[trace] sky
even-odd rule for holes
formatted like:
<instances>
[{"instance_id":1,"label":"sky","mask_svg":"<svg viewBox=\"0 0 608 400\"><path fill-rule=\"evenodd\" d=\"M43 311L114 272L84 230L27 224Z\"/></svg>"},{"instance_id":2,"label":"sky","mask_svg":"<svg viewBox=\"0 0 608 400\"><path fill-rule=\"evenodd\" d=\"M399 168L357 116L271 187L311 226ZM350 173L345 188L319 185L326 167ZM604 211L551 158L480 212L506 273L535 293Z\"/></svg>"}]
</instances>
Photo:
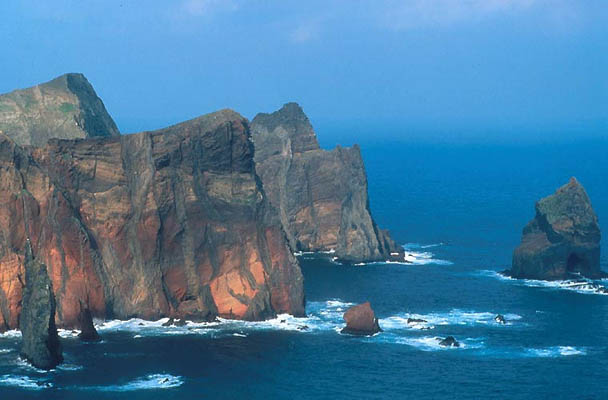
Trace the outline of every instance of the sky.
<instances>
[{"instance_id":1,"label":"sky","mask_svg":"<svg viewBox=\"0 0 608 400\"><path fill-rule=\"evenodd\" d=\"M440 141L499 141L552 140L608 136L608 3L604 0L145 0L3 0L0 4L0 93L31 86L67 72L82 72L89 79L123 133L159 128L223 108L233 108L249 119L259 112L272 112L288 101L296 101L303 107L319 133L346 140L383 138Z\"/></svg>"}]
</instances>

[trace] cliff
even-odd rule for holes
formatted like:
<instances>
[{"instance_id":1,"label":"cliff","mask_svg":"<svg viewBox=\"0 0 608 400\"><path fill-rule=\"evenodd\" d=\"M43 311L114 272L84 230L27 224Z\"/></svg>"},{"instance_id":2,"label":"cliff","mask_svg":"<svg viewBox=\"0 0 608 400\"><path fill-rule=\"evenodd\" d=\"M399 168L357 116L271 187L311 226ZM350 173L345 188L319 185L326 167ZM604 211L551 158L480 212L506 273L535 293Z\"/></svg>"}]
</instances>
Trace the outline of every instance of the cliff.
<instances>
[{"instance_id":1,"label":"cliff","mask_svg":"<svg viewBox=\"0 0 608 400\"><path fill-rule=\"evenodd\" d=\"M251 126L255 149L256 170L262 181L269 200L277 209L293 250L312 251L335 251L335 256L345 262L355 262L395 259L403 259L403 251L390 237L389 233L378 229L371 215L367 189L367 176L358 145L348 148L338 147L331 151L321 150L311 124L299 105L290 102L272 114L258 114L253 120Z\"/></svg>"},{"instance_id":2,"label":"cliff","mask_svg":"<svg viewBox=\"0 0 608 400\"><path fill-rule=\"evenodd\" d=\"M49 82L26 89L14 91L0 96L0 131L7 135L20 145L32 145L41 146L45 144L52 138L72 139L102 136L118 136L119 132L114 122L107 112L103 103L96 94L93 88L83 75L71 73L59 77Z\"/></svg>"},{"instance_id":3,"label":"cliff","mask_svg":"<svg viewBox=\"0 0 608 400\"><path fill-rule=\"evenodd\" d=\"M29 228L29 236L38 258L47 265L57 303L57 322L60 326L77 327L81 308L86 307L95 318L125 318L138 317L149 319L168 317L204 320L220 316L250 320L267 318L279 313L304 314L303 280L297 261L291 253L277 213L268 203L254 169L253 150L247 121L235 112L224 110L156 131L128 135L72 140L51 140L43 147L22 147L6 135L0 135L0 168L4 177L0 182L0 330L17 327L23 293L19 278L24 270L23 252L26 241L24 221Z\"/></svg>"},{"instance_id":4,"label":"cliff","mask_svg":"<svg viewBox=\"0 0 608 400\"><path fill-rule=\"evenodd\" d=\"M52 369L63 361L62 349L55 323L55 300L52 285L48 275L46 266L34 259L29 241L26 241L24 262L25 276L25 285L23 295L23 306L19 326L22 336L21 356L28 360L34 367L45 369Z\"/></svg>"},{"instance_id":5,"label":"cliff","mask_svg":"<svg viewBox=\"0 0 608 400\"><path fill-rule=\"evenodd\" d=\"M571 178L569 183L558 189L554 194L542 199L536 203L536 214L533 220L529 222L523 231L522 242L514 251L512 269L506 272L513 277L520 278L550 280L571 278L573 274L577 273L589 278L599 278L606 275L600 269L600 240L601 236L598 220L585 189L575 178Z\"/></svg>"}]
</instances>

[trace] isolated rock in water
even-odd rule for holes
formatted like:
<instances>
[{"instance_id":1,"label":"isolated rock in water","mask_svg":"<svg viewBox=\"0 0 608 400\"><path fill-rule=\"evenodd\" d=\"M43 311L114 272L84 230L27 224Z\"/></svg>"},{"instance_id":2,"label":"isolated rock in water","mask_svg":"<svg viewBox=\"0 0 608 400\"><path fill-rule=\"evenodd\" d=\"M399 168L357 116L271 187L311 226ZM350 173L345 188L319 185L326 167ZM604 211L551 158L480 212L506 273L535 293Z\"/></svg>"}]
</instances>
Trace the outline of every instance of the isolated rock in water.
<instances>
[{"instance_id":1,"label":"isolated rock in water","mask_svg":"<svg viewBox=\"0 0 608 400\"><path fill-rule=\"evenodd\" d=\"M55 323L55 301L52 284L45 265L34 259L29 239L26 241L24 265L25 273L25 286L23 292L23 300L19 326L22 336L21 356L31 363L34 367L44 369L52 369L63 361L61 345Z\"/></svg>"},{"instance_id":2,"label":"isolated rock in water","mask_svg":"<svg viewBox=\"0 0 608 400\"><path fill-rule=\"evenodd\" d=\"M93 342L100 341L101 339L94 325L92 315L88 307L81 307L81 311L79 319L81 332L78 337L83 341L89 342Z\"/></svg>"},{"instance_id":3,"label":"isolated rock in water","mask_svg":"<svg viewBox=\"0 0 608 400\"><path fill-rule=\"evenodd\" d=\"M460 345L453 336L449 336L443 339L439 339L439 345L447 347L460 347Z\"/></svg>"},{"instance_id":4,"label":"isolated rock in water","mask_svg":"<svg viewBox=\"0 0 608 400\"><path fill-rule=\"evenodd\" d=\"M107 112L103 103L85 77L81 74L70 73L61 76L49 82L28 89L18 90L0 96L0 130L20 145L27 145L44 146L50 138L72 139L105 136L116 136L120 134L114 122Z\"/></svg>"},{"instance_id":5,"label":"isolated rock in water","mask_svg":"<svg viewBox=\"0 0 608 400\"><path fill-rule=\"evenodd\" d=\"M585 189L575 178L571 178L569 183L558 189L554 194L542 199L536 203L536 217L524 228L521 245L514 251L512 269L506 272L511 276L517 278L548 280L558 280L570 278L574 274L580 274L588 278L600 278L606 275L600 269L600 240L601 236L598 220Z\"/></svg>"},{"instance_id":6,"label":"isolated rock in water","mask_svg":"<svg viewBox=\"0 0 608 400\"><path fill-rule=\"evenodd\" d=\"M422 323L426 323L427 321L423 319L411 318L407 318L406 324L415 324Z\"/></svg>"},{"instance_id":7,"label":"isolated rock in water","mask_svg":"<svg viewBox=\"0 0 608 400\"><path fill-rule=\"evenodd\" d=\"M18 326L22 297L21 285L15 284L23 274L23 252L26 236L30 237L38 259L47 265L58 305L56 319L58 327L77 328L82 304L86 304L93 316L104 318L157 320L167 317L204 321L218 317L251 320L267 319L283 313L301 316L305 315L303 281L299 265L288 244L276 209L269 204L255 170L254 151L247 120L234 111L222 110L159 130L127 135L69 140L52 139L43 147L21 146L5 134L0 134L0 275L0 329L12 329ZM24 230L24 218L30 227L27 236Z\"/></svg>"},{"instance_id":8,"label":"isolated rock in water","mask_svg":"<svg viewBox=\"0 0 608 400\"><path fill-rule=\"evenodd\" d=\"M161 324L161 326L166 327L174 326L175 325L175 321L174 318L169 318L168 321L165 322Z\"/></svg>"},{"instance_id":9,"label":"isolated rock in water","mask_svg":"<svg viewBox=\"0 0 608 400\"><path fill-rule=\"evenodd\" d=\"M351 307L345 312L343 317L346 322L346 327L342 329L341 333L345 333L357 335L372 335L381 331L376 317L374 311L373 311L369 302L365 302L365 303L357 305Z\"/></svg>"},{"instance_id":10,"label":"isolated rock in water","mask_svg":"<svg viewBox=\"0 0 608 400\"><path fill-rule=\"evenodd\" d=\"M394 259L403 260L404 252L390 237L387 231L379 229L372 218L369 206L367 178L359 147L355 145L350 148L338 147L331 151L320 149L312 125L298 104L288 103L272 114L259 114L253 119L251 127L255 148L256 170L262 181L269 200L277 209L293 251L335 251L335 256L342 262L358 262Z\"/></svg>"},{"instance_id":11,"label":"isolated rock in water","mask_svg":"<svg viewBox=\"0 0 608 400\"><path fill-rule=\"evenodd\" d=\"M496 322L500 324L506 324L506 320L504 316L500 314L499 314L494 317L495 322Z\"/></svg>"}]
</instances>

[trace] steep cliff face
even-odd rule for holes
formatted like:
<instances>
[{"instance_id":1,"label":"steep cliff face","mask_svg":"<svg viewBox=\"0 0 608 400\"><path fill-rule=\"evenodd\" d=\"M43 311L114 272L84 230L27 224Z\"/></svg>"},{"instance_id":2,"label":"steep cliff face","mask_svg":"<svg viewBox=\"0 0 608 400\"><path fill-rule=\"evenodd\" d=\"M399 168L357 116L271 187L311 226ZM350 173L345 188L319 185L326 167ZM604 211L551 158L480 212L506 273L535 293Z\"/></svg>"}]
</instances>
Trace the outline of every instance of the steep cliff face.
<instances>
[{"instance_id":1,"label":"steep cliff face","mask_svg":"<svg viewBox=\"0 0 608 400\"><path fill-rule=\"evenodd\" d=\"M536 217L523 229L522 244L514 251L512 269L508 272L512 277L521 278L549 280L572 278L573 274L578 273L589 278L599 278L606 275L600 269L600 240L601 236L598 220L585 189L575 178L571 178L570 182L558 189L556 193L540 200L536 205Z\"/></svg>"},{"instance_id":2,"label":"steep cliff face","mask_svg":"<svg viewBox=\"0 0 608 400\"><path fill-rule=\"evenodd\" d=\"M29 241L26 241L24 262L25 276L25 284L23 296L23 307L20 320L20 329L22 333L22 340L21 355L37 368L52 369L63 361L62 349L55 323L55 300L52 285L48 275L46 266L34 259Z\"/></svg>"},{"instance_id":3,"label":"steep cliff face","mask_svg":"<svg viewBox=\"0 0 608 400\"><path fill-rule=\"evenodd\" d=\"M61 76L49 82L28 89L18 90L0 96L0 130L20 145L30 145L43 146L50 138L74 139L101 136L118 136L119 132L114 122L107 112L103 103L96 94L93 88L83 75L74 73Z\"/></svg>"},{"instance_id":4,"label":"steep cliff face","mask_svg":"<svg viewBox=\"0 0 608 400\"><path fill-rule=\"evenodd\" d=\"M81 307L88 308L94 317L155 319L166 316L178 318L209 319L218 315L232 318L261 319L283 312L299 315L304 313L303 282L299 267L289 248L276 211L269 206L254 170L253 153L247 121L235 112L225 110L157 131L122 136L76 140L51 140L42 148L22 148L5 135L0 135L0 227L0 329L17 327L23 289L18 277L23 274L23 260L20 255L25 245L24 219L28 226L32 244L39 259L47 265L57 300L57 321L60 326L77 326Z\"/></svg>"},{"instance_id":5,"label":"steep cliff face","mask_svg":"<svg viewBox=\"0 0 608 400\"><path fill-rule=\"evenodd\" d=\"M359 147L346 148L338 147L331 151L325 151L320 148L309 120L297 104L291 102L272 114L258 114L252 122L251 128L256 151L255 155L256 169L271 203L277 208L293 250L316 251L335 251L335 255L343 261L354 262L402 258L403 250L396 245L387 232L378 229L370 213L365 169Z\"/></svg>"}]
</instances>

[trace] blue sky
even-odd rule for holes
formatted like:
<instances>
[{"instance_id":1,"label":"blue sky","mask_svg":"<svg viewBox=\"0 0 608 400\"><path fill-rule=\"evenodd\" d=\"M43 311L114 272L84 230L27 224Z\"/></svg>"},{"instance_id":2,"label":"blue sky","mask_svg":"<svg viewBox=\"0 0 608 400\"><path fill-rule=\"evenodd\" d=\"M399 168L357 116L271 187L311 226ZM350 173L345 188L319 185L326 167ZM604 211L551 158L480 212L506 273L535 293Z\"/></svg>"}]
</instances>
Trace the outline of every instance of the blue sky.
<instances>
[{"instance_id":1,"label":"blue sky","mask_svg":"<svg viewBox=\"0 0 608 400\"><path fill-rule=\"evenodd\" d=\"M250 119L258 112L275 110L287 101L299 101L319 131L344 137L361 136L459 141L474 138L509 140L568 138L608 135L608 7L605 0L238 0L200 0L148 1L4 0L0 5L0 35L2 39L0 93L36 84L66 72L83 72L89 79L124 133L157 128L225 107L233 108Z\"/></svg>"}]
</instances>

